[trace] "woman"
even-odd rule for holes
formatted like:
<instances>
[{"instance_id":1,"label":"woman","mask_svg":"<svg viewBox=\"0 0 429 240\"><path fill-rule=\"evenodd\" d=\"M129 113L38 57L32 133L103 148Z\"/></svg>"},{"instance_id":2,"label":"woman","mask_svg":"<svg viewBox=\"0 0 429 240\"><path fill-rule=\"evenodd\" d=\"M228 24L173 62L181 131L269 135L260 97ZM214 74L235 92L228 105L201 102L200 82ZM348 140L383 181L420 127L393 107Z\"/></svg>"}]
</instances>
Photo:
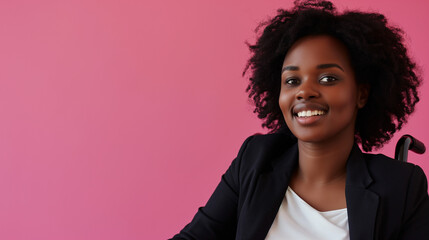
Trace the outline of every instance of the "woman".
<instances>
[{"instance_id":1,"label":"woman","mask_svg":"<svg viewBox=\"0 0 429 240\"><path fill-rule=\"evenodd\" d=\"M278 15L262 25L264 29L256 44L249 46L253 54L245 70L250 72L250 83L247 89L256 106L255 111L264 122L263 126L271 129L271 134L250 136L245 142L205 207L200 208L194 218L174 239L392 239L429 239L429 200L427 192L427 180L421 168L409 163L402 163L382 155L363 154L357 144L365 151L380 147L391 138L394 133L401 128L419 100L417 90L420 80L402 42L401 30L388 25L384 15L372 13L352 12L338 13L330 2L322 1L296 2L292 11L279 10Z\"/></svg>"}]
</instances>

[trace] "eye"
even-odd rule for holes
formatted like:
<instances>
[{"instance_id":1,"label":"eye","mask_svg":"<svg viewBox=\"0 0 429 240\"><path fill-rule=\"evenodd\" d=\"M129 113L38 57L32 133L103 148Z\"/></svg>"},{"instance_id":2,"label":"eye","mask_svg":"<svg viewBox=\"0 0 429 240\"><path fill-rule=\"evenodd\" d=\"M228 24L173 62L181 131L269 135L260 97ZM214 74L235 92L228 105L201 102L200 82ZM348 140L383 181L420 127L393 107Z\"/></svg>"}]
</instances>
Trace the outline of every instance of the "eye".
<instances>
[{"instance_id":1,"label":"eye","mask_svg":"<svg viewBox=\"0 0 429 240\"><path fill-rule=\"evenodd\" d=\"M322 76L319 81L321 84L325 84L329 85L330 84L334 84L337 80L338 82L338 78L334 76L330 75L325 75L327 76Z\"/></svg>"},{"instance_id":2,"label":"eye","mask_svg":"<svg viewBox=\"0 0 429 240\"><path fill-rule=\"evenodd\" d=\"M299 84L300 82L300 80L299 79L294 77L289 77L291 78L286 78L284 82L287 85L294 86Z\"/></svg>"}]
</instances>

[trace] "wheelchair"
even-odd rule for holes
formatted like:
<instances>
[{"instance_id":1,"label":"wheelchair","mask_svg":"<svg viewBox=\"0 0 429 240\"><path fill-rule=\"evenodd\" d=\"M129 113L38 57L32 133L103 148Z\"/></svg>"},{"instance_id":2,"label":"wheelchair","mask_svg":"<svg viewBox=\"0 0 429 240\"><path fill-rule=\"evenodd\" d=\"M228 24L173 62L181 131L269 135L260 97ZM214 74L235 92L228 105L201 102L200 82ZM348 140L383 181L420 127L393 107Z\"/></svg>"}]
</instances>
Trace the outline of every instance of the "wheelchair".
<instances>
[{"instance_id":1,"label":"wheelchair","mask_svg":"<svg viewBox=\"0 0 429 240\"><path fill-rule=\"evenodd\" d=\"M408 154L408 150L410 150L418 154L422 154L425 152L426 148L424 144L422 142L415 138L410 135L403 135L398 141L395 148L395 159L403 162L407 162Z\"/></svg>"}]
</instances>

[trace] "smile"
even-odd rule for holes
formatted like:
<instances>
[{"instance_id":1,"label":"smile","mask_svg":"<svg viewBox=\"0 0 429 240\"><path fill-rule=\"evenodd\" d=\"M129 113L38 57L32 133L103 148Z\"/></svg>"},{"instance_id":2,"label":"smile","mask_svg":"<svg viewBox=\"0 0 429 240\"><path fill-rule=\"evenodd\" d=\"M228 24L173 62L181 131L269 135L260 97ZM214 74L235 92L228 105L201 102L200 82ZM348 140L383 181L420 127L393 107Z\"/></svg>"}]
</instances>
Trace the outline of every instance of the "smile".
<instances>
[{"instance_id":1,"label":"smile","mask_svg":"<svg viewBox=\"0 0 429 240\"><path fill-rule=\"evenodd\" d=\"M305 111L301 111L296 114L299 117L305 117L320 116L325 114L327 112L320 110L303 110Z\"/></svg>"}]
</instances>

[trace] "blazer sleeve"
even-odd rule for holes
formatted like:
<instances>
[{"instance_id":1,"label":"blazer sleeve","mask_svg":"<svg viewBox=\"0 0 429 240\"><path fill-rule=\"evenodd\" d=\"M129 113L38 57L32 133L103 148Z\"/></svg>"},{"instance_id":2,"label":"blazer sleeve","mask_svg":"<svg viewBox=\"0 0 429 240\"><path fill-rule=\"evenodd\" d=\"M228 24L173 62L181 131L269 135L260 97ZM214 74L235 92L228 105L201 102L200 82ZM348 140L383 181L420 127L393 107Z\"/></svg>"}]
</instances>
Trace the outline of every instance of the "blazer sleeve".
<instances>
[{"instance_id":1,"label":"blazer sleeve","mask_svg":"<svg viewBox=\"0 0 429 240\"><path fill-rule=\"evenodd\" d=\"M411 176L407 193L407 199L405 205L403 217L403 222L401 230L400 239L429 239L429 202L427 180L425 175L423 171L420 167L416 165Z\"/></svg>"},{"instance_id":2,"label":"blazer sleeve","mask_svg":"<svg viewBox=\"0 0 429 240\"><path fill-rule=\"evenodd\" d=\"M182 239L183 240L204 239L208 240L215 239L223 239L221 240L235 239L235 235L237 223L237 212L240 183L239 179L241 159L252 137L251 135L243 144L237 156L233 161L227 170L222 176L220 182L204 207L200 207L193 220L182 229L179 234L176 235L171 239L176 240Z\"/></svg>"}]
</instances>

